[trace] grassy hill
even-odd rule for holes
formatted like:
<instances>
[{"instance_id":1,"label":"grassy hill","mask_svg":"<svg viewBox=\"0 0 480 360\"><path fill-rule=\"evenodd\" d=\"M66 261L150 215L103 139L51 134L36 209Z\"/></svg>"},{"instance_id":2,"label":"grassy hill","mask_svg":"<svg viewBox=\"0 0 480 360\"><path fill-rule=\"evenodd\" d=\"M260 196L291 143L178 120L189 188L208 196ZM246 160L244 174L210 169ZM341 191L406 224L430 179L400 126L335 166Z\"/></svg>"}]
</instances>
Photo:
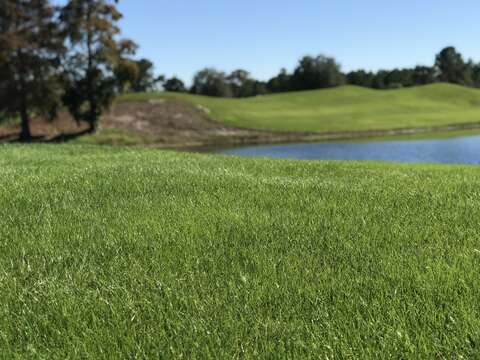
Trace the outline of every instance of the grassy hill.
<instances>
[{"instance_id":1,"label":"grassy hill","mask_svg":"<svg viewBox=\"0 0 480 360\"><path fill-rule=\"evenodd\" d=\"M127 358L156 357L174 358L475 358L479 355L480 333L480 243L480 202L480 168L465 166L411 165L344 162L306 162L195 155L147 150L60 145L0 146L0 347L3 358ZM377 94L372 91L348 88L324 92L329 95L338 92ZM396 92L407 97L421 89ZM248 100L247 104L273 100L264 98ZM431 103L442 103L431 90Z\"/></svg>"},{"instance_id":2,"label":"grassy hill","mask_svg":"<svg viewBox=\"0 0 480 360\"><path fill-rule=\"evenodd\" d=\"M324 90L296 92L243 99L222 99L183 94L164 93L152 94L134 94L123 96L120 100L144 100L156 98L174 98L200 105L208 109L211 117L215 120L240 127L275 130L325 132L373 130L441 126L441 125L480 122L480 90L449 84L435 84L426 86L393 90L376 90L351 86L347 86Z\"/></svg>"}]
</instances>

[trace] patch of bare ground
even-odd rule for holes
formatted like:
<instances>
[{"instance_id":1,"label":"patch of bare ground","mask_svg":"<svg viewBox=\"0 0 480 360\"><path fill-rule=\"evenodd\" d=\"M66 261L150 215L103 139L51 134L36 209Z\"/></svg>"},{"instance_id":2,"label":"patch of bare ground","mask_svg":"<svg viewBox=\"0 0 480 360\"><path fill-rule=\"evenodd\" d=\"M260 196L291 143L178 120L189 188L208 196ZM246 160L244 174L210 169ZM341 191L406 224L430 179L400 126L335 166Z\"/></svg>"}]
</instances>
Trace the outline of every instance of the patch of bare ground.
<instances>
[{"instance_id":1,"label":"patch of bare ground","mask_svg":"<svg viewBox=\"0 0 480 360\"><path fill-rule=\"evenodd\" d=\"M114 105L109 113L104 118L104 127L124 130L137 133L147 137L154 145L169 147L182 147L239 144L286 141L304 138L309 133L298 133L276 132L238 128L226 125L210 120L208 109L173 100L153 100L148 102L119 102Z\"/></svg>"}]
</instances>

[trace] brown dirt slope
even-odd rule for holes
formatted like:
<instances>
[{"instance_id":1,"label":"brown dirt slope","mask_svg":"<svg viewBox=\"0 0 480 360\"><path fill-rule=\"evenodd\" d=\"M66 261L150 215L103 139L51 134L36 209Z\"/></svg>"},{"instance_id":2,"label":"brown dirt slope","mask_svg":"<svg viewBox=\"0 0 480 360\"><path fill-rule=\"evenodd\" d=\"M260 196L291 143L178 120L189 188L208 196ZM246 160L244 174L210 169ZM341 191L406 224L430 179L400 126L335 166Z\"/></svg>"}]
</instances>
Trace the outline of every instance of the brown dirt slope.
<instances>
[{"instance_id":1,"label":"brown dirt slope","mask_svg":"<svg viewBox=\"0 0 480 360\"><path fill-rule=\"evenodd\" d=\"M155 144L166 146L197 146L220 145L267 142L286 141L303 137L308 133L299 133L277 132L236 128L210 120L206 111L200 107L174 100L153 100L148 102L118 102L112 108L109 114L105 116L104 127L109 128L116 128L141 134L148 137Z\"/></svg>"}]
</instances>

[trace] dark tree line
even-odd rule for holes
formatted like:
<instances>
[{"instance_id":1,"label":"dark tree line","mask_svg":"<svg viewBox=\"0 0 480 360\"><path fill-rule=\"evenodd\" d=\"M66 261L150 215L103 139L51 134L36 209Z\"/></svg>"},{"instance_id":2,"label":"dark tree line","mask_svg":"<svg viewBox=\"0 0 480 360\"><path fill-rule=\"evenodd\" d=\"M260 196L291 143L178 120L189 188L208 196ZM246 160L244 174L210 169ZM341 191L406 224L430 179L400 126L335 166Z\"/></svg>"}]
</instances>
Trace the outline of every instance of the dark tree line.
<instances>
[{"instance_id":1,"label":"dark tree line","mask_svg":"<svg viewBox=\"0 0 480 360\"><path fill-rule=\"evenodd\" d=\"M431 84L437 82L446 82L469 86L480 87L480 65L470 60L466 62L454 47L447 47L437 55L433 66L417 66L413 68L386 70L381 70L374 72L359 70L343 73L340 66L334 58L322 56L306 56L301 59L291 74L285 69L281 69L279 74L266 82L259 81L252 78L246 70L237 70L228 75L215 69L207 68L200 71L194 77L192 86L189 91L181 81L181 86L164 88L169 91L181 91L210 96L229 97L244 97L261 95L271 93L329 88L347 84L377 89L391 89ZM181 80L174 78L177 82Z\"/></svg>"}]
</instances>

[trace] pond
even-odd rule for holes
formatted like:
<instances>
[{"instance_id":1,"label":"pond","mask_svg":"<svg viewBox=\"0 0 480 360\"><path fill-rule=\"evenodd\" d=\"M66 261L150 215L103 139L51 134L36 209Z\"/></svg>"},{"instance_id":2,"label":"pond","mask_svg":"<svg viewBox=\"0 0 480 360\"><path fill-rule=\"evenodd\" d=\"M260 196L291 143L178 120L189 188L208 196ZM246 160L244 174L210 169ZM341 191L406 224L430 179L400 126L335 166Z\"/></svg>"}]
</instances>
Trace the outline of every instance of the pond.
<instances>
[{"instance_id":1,"label":"pond","mask_svg":"<svg viewBox=\"0 0 480 360\"><path fill-rule=\"evenodd\" d=\"M364 141L343 141L311 143L299 143L275 145L262 145L220 149L213 151L217 153L244 156L300 159L309 160L315 159L330 160L374 160L408 162L439 163L480 164L480 136L476 135L442 139L414 140Z\"/></svg>"}]
</instances>

